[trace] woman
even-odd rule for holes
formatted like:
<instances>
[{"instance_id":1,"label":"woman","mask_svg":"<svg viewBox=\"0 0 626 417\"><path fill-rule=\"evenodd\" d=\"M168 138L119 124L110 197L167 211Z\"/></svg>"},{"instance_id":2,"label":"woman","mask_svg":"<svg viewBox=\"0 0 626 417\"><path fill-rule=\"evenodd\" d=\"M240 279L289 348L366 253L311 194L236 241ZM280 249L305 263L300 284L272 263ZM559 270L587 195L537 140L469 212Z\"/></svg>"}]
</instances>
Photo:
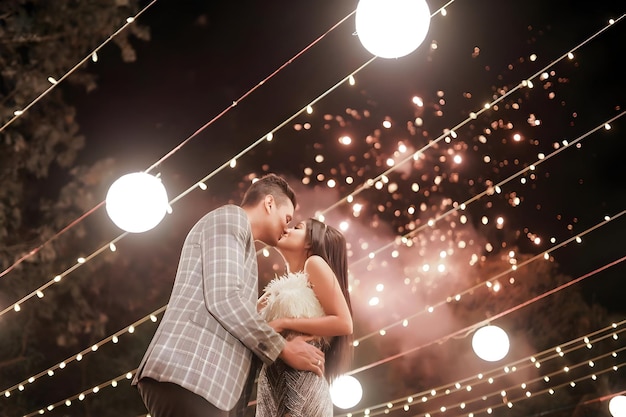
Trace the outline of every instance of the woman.
<instances>
[{"instance_id":1,"label":"woman","mask_svg":"<svg viewBox=\"0 0 626 417\"><path fill-rule=\"evenodd\" d=\"M334 228L314 219L309 219L298 224L281 239L276 247L286 260L288 274L270 281L258 303L260 312L273 328L287 338L303 334L316 336L311 342L325 351L325 363L321 362L316 365L324 369L325 378L321 378L312 372L294 370L278 360L270 366L264 365L259 375L257 397L256 417L332 417L333 409L329 387L334 378L346 371L352 358L352 317L348 286L347 249L344 236Z\"/></svg>"}]
</instances>

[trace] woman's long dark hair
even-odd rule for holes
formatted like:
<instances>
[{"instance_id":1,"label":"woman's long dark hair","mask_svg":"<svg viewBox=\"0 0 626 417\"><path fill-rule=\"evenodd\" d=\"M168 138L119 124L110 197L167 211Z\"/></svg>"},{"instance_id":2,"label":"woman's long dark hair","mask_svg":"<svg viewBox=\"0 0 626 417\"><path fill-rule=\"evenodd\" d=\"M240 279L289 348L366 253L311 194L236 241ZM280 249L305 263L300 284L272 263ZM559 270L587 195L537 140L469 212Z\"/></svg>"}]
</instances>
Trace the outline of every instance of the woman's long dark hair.
<instances>
[{"instance_id":1,"label":"woman's long dark hair","mask_svg":"<svg viewBox=\"0 0 626 417\"><path fill-rule=\"evenodd\" d=\"M342 233L330 226L310 217L306 222L307 242L310 246L308 250L308 256L317 255L323 258L334 272L352 316L352 311L349 293L347 253L347 246L345 238ZM325 353L325 376L330 381L348 371L353 357L353 335L343 335L332 338L329 349Z\"/></svg>"}]
</instances>

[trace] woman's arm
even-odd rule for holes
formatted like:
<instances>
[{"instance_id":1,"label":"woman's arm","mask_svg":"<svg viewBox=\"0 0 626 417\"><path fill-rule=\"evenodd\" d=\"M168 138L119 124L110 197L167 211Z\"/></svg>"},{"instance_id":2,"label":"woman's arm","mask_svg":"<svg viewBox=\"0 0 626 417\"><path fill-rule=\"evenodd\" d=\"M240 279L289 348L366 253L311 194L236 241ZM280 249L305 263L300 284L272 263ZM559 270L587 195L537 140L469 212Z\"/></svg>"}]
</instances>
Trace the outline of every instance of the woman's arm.
<instances>
[{"instance_id":1,"label":"woman's arm","mask_svg":"<svg viewBox=\"0 0 626 417\"><path fill-rule=\"evenodd\" d=\"M353 330L353 324L351 315L345 299L338 282L329 265L319 256L312 256L306 260L304 270L307 274L313 290L325 313L325 317L313 318L284 318L275 320L269 323L276 331L291 330L317 336L335 336L351 334Z\"/></svg>"}]
</instances>

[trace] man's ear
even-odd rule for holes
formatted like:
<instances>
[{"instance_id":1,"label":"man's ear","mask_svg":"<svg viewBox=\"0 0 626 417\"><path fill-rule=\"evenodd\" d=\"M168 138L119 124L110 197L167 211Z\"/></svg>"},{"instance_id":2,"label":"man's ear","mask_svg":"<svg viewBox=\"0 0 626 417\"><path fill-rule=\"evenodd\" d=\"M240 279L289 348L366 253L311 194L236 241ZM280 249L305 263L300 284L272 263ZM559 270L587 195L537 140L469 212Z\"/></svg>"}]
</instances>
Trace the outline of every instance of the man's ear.
<instances>
[{"instance_id":1,"label":"man's ear","mask_svg":"<svg viewBox=\"0 0 626 417\"><path fill-rule=\"evenodd\" d=\"M272 207L276 208L276 203L274 197L271 195L266 195L264 199L264 204L265 210L269 213L272 209Z\"/></svg>"}]
</instances>

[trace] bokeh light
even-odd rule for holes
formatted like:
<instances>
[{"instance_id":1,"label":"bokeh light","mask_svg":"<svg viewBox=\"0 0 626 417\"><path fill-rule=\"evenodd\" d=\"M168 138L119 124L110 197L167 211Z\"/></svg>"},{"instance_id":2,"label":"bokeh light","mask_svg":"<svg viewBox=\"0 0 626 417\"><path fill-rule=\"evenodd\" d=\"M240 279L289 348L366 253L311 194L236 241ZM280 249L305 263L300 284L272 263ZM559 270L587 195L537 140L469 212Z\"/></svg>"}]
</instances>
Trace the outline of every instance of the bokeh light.
<instances>
[{"instance_id":1,"label":"bokeh light","mask_svg":"<svg viewBox=\"0 0 626 417\"><path fill-rule=\"evenodd\" d=\"M609 411L613 417L626 417L626 396L622 395L617 395L610 399L609 404Z\"/></svg>"},{"instance_id":2,"label":"bokeh light","mask_svg":"<svg viewBox=\"0 0 626 417\"><path fill-rule=\"evenodd\" d=\"M476 331L472 339L472 347L477 356L486 361L490 361L491 362L500 360L504 358L508 352L510 344L508 336L504 330L499 327L493 325L489 325L481 328Z\"/></svg>"},{"instance_id":3,"label":"bokeh light","mask_svg":"<svg viewBox=\"0 0 626 417\"><path fill-rule=\"evenodd\" d=\"M359 0L356 11L356 32L363 46L370 52L376 56L384 58L398 58L409 54L418 48L427 35L430 24L430 11L426 1L420 0Z\"/></svg>"},{"instance_id":4,"label":"bokeh light","mask_svg":"<svg viewBox=\"0 0 626 417\"><path fill-rule=\"evenodd\" d=\"M348 409L353 407L359 403L362 397L363 392L361 384L355 377L347 375L343 375L334 380L330 388L331 398L334 405L342 409Z\"/></svg>"},{"instance_id":5,"label":"bokeh light","mask_svg":"<svg viewBox=\"0 0 626 417\"><path fill-rule=\"evenodd\" d=\"M165 215L169 207L166 190L160 179L146 173L139 172L123 175L110 186L106 198L106 211L112 222L123 230L133 233L141 233L149 230L158 225Z\"/></svg>"}]
</instances>

